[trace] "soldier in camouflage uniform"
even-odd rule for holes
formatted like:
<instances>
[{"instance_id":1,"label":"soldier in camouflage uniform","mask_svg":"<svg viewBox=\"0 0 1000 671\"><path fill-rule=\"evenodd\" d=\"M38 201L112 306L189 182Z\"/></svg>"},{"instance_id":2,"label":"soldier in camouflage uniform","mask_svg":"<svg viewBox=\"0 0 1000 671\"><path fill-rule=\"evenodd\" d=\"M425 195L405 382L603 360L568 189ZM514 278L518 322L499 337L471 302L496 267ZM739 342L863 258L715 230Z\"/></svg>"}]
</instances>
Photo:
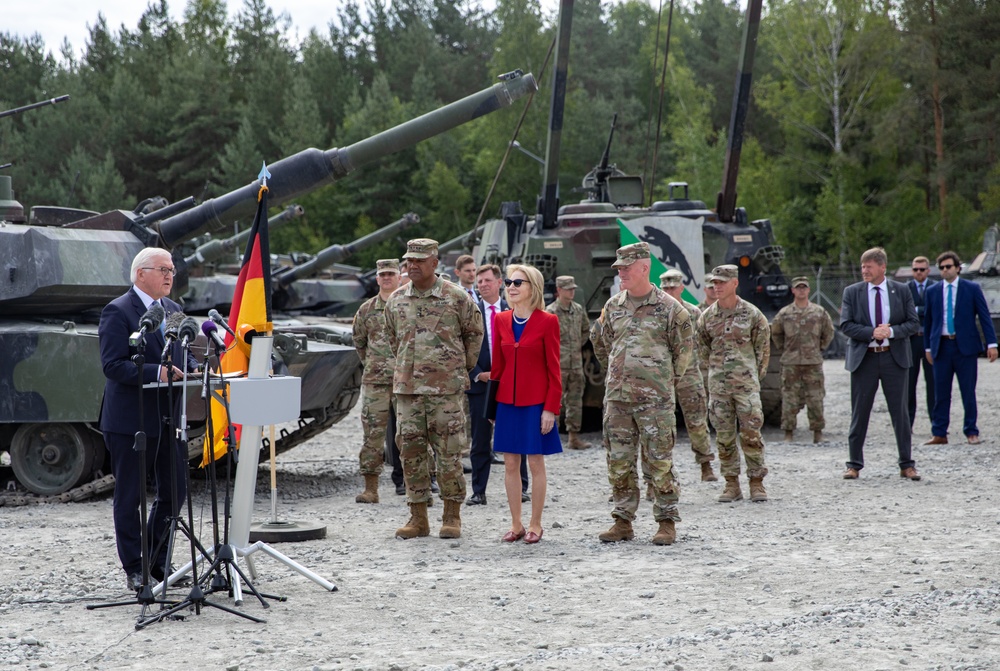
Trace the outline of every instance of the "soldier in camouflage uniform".
<instances>
[{"instance_id":1,"label":"soldier in camouflage uniform","mask_svg":"<svg viewBox=\"0 0 1000 671\"><path fill-rule=\"evenodd\" d=\"M397 538L410 538L429 535L427 508L430 492L428 445L433 449L444 510L439 537L456 538L461 535L460 509L466 489L460 456L465 443L465 419L462 398L469 385L468 373L477 363L484 332L481 312L460 287L437 277L438 242L420 237L408 242L406 255L411 283L393 294L386 307L385 320L390 343L397 359L392 386L397 399L397 437L403 463L404 475L411 515L406 525L396 531Z\"/></svg>"},{"instance_id":2,"label":"soldier in camouflage uniform","mask_svg":"<svg viewBox=\"0 0 1000 671\"><path fill-rule=\"evenodd\" d=\"M707 398L698 355L696 350L693 355L691 364L682 376L678 377L675 387L678 402L681 407L692 449L701 470L701 481L712 482L718 479L713 471L711 463L715 458L711 448L707 418ZM677 301L688 311L692 324L696 325L701 314L699 308L683 300L683 273L675 269L670 269L659 276L661 289Z\"/></svg>"},{"instance_id":3,"label":"soldier in camouflage uniform","mask_svg":"<svg viewBox=\"0 0 1000 671\"><path fill-rule=\"evenodd\" d=\"M584 308L573 300L577 286L573 277L568 275L556 277L556 300L546 307L546 311L559 317L560 333L561 370L563 391L561 403L565 413L565 425L569 436L568 447L572 449L585 449L591 446L579 437L582 421L582 402L585 384L582 355L582 349L588 341L590 326L588 317Z\"/></svg>"},{"instance_id":4,"label":"soldier in camouflage uniform","mask_svg":"<svg viewBox=\"0 0 1000 671\"><path fill-rule=\"evenodd\" d=\"M651 477L654 489L653 513L659 527L651 542L660 545L672 544L676 538L675 521L681 520L678 513L679 487L674 471L672 456L676 430L674 381L688 369L692 358L693 328L689 314L674 300L649 282L650 256L647 243L641 242L619 248L614 266L618 269L622 291L607 301L602 311L601 325L591 332L600 335L593 343L596 355L606 371L604 409L604 442L607 453L608 474L615 506L612 513L615 525L598 536L603 543L630 540L634 537L632 524L640 501L636 463L639 450Z\"/></svg>"},{"instance_id":5,"label":"soldier in camouflage uniform","mask_svg":"<svg viewBox=\"0 0 1000 671\"><path fill-rule=\"evenodd\" d=\"M357 503L379 503L378 482L383 467L387 426L394 409L392 386L395 360L385 327L384 312L387 300L399 285L399 263L397 259L382 259L377 261L377 279L379 286L379 294L365 302L358 310L353 320L353 343L363 364L361 421L363 429L363 442L359 457L361 474L365 481L365 490L355 498Z\"/></svg>"},{"instance_id":6,"label":"soldier in camouflage uniform","mask_svg":"<svg viewBox=\"0 0 1000 671\"><path fill-rule=\"evenodd\" d=\"M718 501L731 502L744 498L739 484L740 462L736 441L738 429L750 484L750 501L767 501L767 494L762 481L768 472L764 460L764 445L761 433L763 415L760 397L760 382L767 370L770 352L770 329L766 318L757 308L737 295L738 269L734 264L715 267L712 275L718 301L703 312L697 327L699 356L709 364L709 416L717 434L717 446L726 486Z\"/></svg>"},{"instance_id":7,"label":"soldier in camouflage uniform","mask_svg":"<svg viewBox=\"0 0 1000 671\"><path fill-rule=\"evenodd\" d=\"M798 413L805 404L814 444L822 441L822 431L825 427L823 404L825 389L822 352L831 343L834 336L834 328L829 314L820 306L809 301L810 287L808 277L795 277L792 282L794 302L781 309L771 322L771 337L777 349L781 350L781 385L782 407L781 426L785 433L785 442L792 442Z\"/></svg>"}]
</instances>

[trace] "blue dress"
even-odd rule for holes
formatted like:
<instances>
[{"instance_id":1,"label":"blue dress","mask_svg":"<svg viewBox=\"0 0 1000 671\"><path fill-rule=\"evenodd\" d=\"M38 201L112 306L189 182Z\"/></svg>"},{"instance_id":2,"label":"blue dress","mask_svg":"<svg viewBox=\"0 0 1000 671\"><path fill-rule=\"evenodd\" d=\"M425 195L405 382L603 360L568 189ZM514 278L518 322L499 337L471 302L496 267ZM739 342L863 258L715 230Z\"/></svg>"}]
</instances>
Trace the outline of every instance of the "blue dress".
<instances>
[{"instance_id":1,"label":"blue dress","mask_svg":"<svg viewBox=\"0 0 1000 671\"><path fill-rule=\"evenodd\" d=\"M544 404L525 406L517 406L500 402L497 407L494 429L494 451L506 453L548 455L563 452L557 425L548 434L542 435L540 428ZM515 341L519 340L526 325L511 320Z\"/></svg>"}]
</instances>

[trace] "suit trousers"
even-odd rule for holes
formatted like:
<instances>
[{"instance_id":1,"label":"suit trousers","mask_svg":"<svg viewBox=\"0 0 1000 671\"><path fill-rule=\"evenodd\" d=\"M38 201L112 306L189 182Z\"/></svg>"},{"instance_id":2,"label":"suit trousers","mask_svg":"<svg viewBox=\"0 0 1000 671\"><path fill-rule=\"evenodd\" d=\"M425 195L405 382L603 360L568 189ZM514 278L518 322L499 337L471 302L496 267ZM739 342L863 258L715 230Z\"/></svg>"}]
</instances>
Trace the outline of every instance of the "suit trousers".
<instances>
[{"instance_id":1,"label":"suit trousers","mask_svg":"<svg viewBox=\"0 0 1000 671\"><path fill-rule=\"evenodd\" d=\"M953 378L957 378L964 409L963 433L967 435L978 435L976 388L978 373L977 355L964 355L959 351L956 340L941 338L938 355L933 364L935 393L935 404L932 415L932 435L942 437L947 436L950 418Z\"/></svg>"},{"instance_id":2,"label":"suit trousers","mask_svg":"<svg viewBox=\"0 0 1000 671\"><path fill-rule=\"evenodd\" d=\"M876 353L868 350L857 369L851 373L851 392L852 416L849 434L849 460L846 466L860 471L864 465L863 449L867 433L871 410L880 383L886 401L897 444L899 469L904 469L916 465L911 456L911 432L908 420L908 370L897 363L890 352Z\"/></svg>"},{"instance_id":3,"label":"suit trousers","mask_svg":"<svg viewBox=\"0 0 1000 671\"><path fill-rule=\"evenodd\" d=\"M147 477L152 474L156 493L147 518L147 551L153 551L159 544L160 550L157 557L150 557L150 566L163 566L167 560L167 543L164 537L170 517L177 513L173 505L179 506L186 494L186 458L177 441L169 441L173 449L168 449L165 437L148 439L146 453L146 473L142 473L140 466L140 453L134 449L135 436L105 431L104 440L110 453L112 470L115 480L113 515L118 553L123 568L128 575L141 571L141 520L139 506L145 503ZM175 456L176 494L171 498L170 477L170 453Z\"/></svg>"},{"instance_id":4,"label":"suit trousers","mask_svg":"<svg viewBox=\"0 0 1000 671\"><path fill-rule=\"evenodd\" d=\"M471 480L473 494L485 494L489 480L492 458L492 447L493 425L485 416L485 408L487 400L487 393L467 394L470 410L470 418L472 437L470 459L472 469ZM523 492L528 490L527 459L522 459L520 471Z\"/></svg>"},{"instance_id":5,"label":"suit trousers","mask_svg":"<svg viewBox=\"0 0 1000 671\"><path fill-rule=\"evenodd\" d=\"M910 337L911 350L913 364L909 371L909 389L908 408L911 430L915 420L917 403L917 385L920 372L922 366L923 370L926 392L926 406L929 419L934 411L935 396L933 368L925 357L924 335L915 335Z\"/></svg>"}]
</instances>

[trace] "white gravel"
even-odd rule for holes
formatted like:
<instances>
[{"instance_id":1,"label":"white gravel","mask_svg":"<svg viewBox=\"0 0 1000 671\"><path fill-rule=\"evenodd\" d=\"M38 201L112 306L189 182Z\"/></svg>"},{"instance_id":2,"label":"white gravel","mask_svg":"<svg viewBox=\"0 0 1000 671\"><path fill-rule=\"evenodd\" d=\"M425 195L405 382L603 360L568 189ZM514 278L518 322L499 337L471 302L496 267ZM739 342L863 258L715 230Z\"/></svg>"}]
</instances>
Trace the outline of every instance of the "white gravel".
<instances>
[{"instance_id":1,"label":"white gravel","mask_svg":"<svg viewBox=\"0 0 1000 671\"><path fill-rule=\"evenodd\" d=\"M468 669L472 670L707 669L978 669L1000 669L1000 581L997 568L1000 507L998 472L1000 366L980 361L980 445L920 446L931 431L923 408L915 429L915 459L924 479L916 483L899 478L888 415L881 400L876 403L861 480L842 481L849 421L849 377L840 361L827 361L827 442L783 444L778 430L766 432L769 503L718 504L722 483L701 483L684 434L675 453L683 488L677 544L660 548L648 542L655 529L649 502L641 504L634 542L605 546L596 537L612 523L602 448L549 457L549 498L540 545L502 544L499 539L508 526L501 467L493 469L486 507L463 507L463 538L399 541L392 536L408 515L385 473L380 505L354 504L362 483L356 469L360 427L357 411L319 438L279 457L280 517L287 520L321 521L329 527L325 540L273 546L338 585L339 592L327 592L272 558L257 554L260 590L288 597L265 610L251 599L237 610L267 619L260 625L215 608L134 630L139 605L88 612L87 603L131 598L115 556L110 497L86 503L0 509L0 669L337 669ZM212 539L203 482L195 480L195 528L206 544ZM254 519L269 517L268 477L262 467ZM961 427L961 405L955 390L952 427ZM233 607L226 594L213 594L209 601ZM804 411L799 420L801 440L809 440ZM442 505L431 508L435 535ZM189 553L185 545L174 555L179 565Z\"/></svg>"}]
</instances>

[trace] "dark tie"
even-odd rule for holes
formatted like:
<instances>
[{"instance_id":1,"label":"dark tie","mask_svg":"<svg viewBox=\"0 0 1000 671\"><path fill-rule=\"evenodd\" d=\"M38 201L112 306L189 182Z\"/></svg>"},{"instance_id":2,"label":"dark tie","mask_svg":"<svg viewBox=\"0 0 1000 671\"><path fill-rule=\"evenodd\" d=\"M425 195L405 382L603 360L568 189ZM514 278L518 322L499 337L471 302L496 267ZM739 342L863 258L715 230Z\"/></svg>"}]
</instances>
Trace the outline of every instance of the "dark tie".
<instances>
[{"instance_id":1,"label":"dark tie","mask_svg":"<svg viewBox=\"0 0 1000 671\"><path fill-rule=\"evenodd\" d=\"M881 300L880 295L880 288L876 286L877 287L873 287L875 294L875 306L874 310L875 314L875 326L880 326L883 322L883 317ZM875 343L879 346L883 346L884 340L880 340Z\"/></svg>"},{"instance_id":2,"label":"dark tie","mask_svg":"<svg viewBox=\"0 0 1000 671\"><path fill-rule=\"evenodd\" d=\"M916 286L918 286L918 294L921 298L922 297L924 288L924 284L920 283Z\"/></svg>"}]
</instances>

